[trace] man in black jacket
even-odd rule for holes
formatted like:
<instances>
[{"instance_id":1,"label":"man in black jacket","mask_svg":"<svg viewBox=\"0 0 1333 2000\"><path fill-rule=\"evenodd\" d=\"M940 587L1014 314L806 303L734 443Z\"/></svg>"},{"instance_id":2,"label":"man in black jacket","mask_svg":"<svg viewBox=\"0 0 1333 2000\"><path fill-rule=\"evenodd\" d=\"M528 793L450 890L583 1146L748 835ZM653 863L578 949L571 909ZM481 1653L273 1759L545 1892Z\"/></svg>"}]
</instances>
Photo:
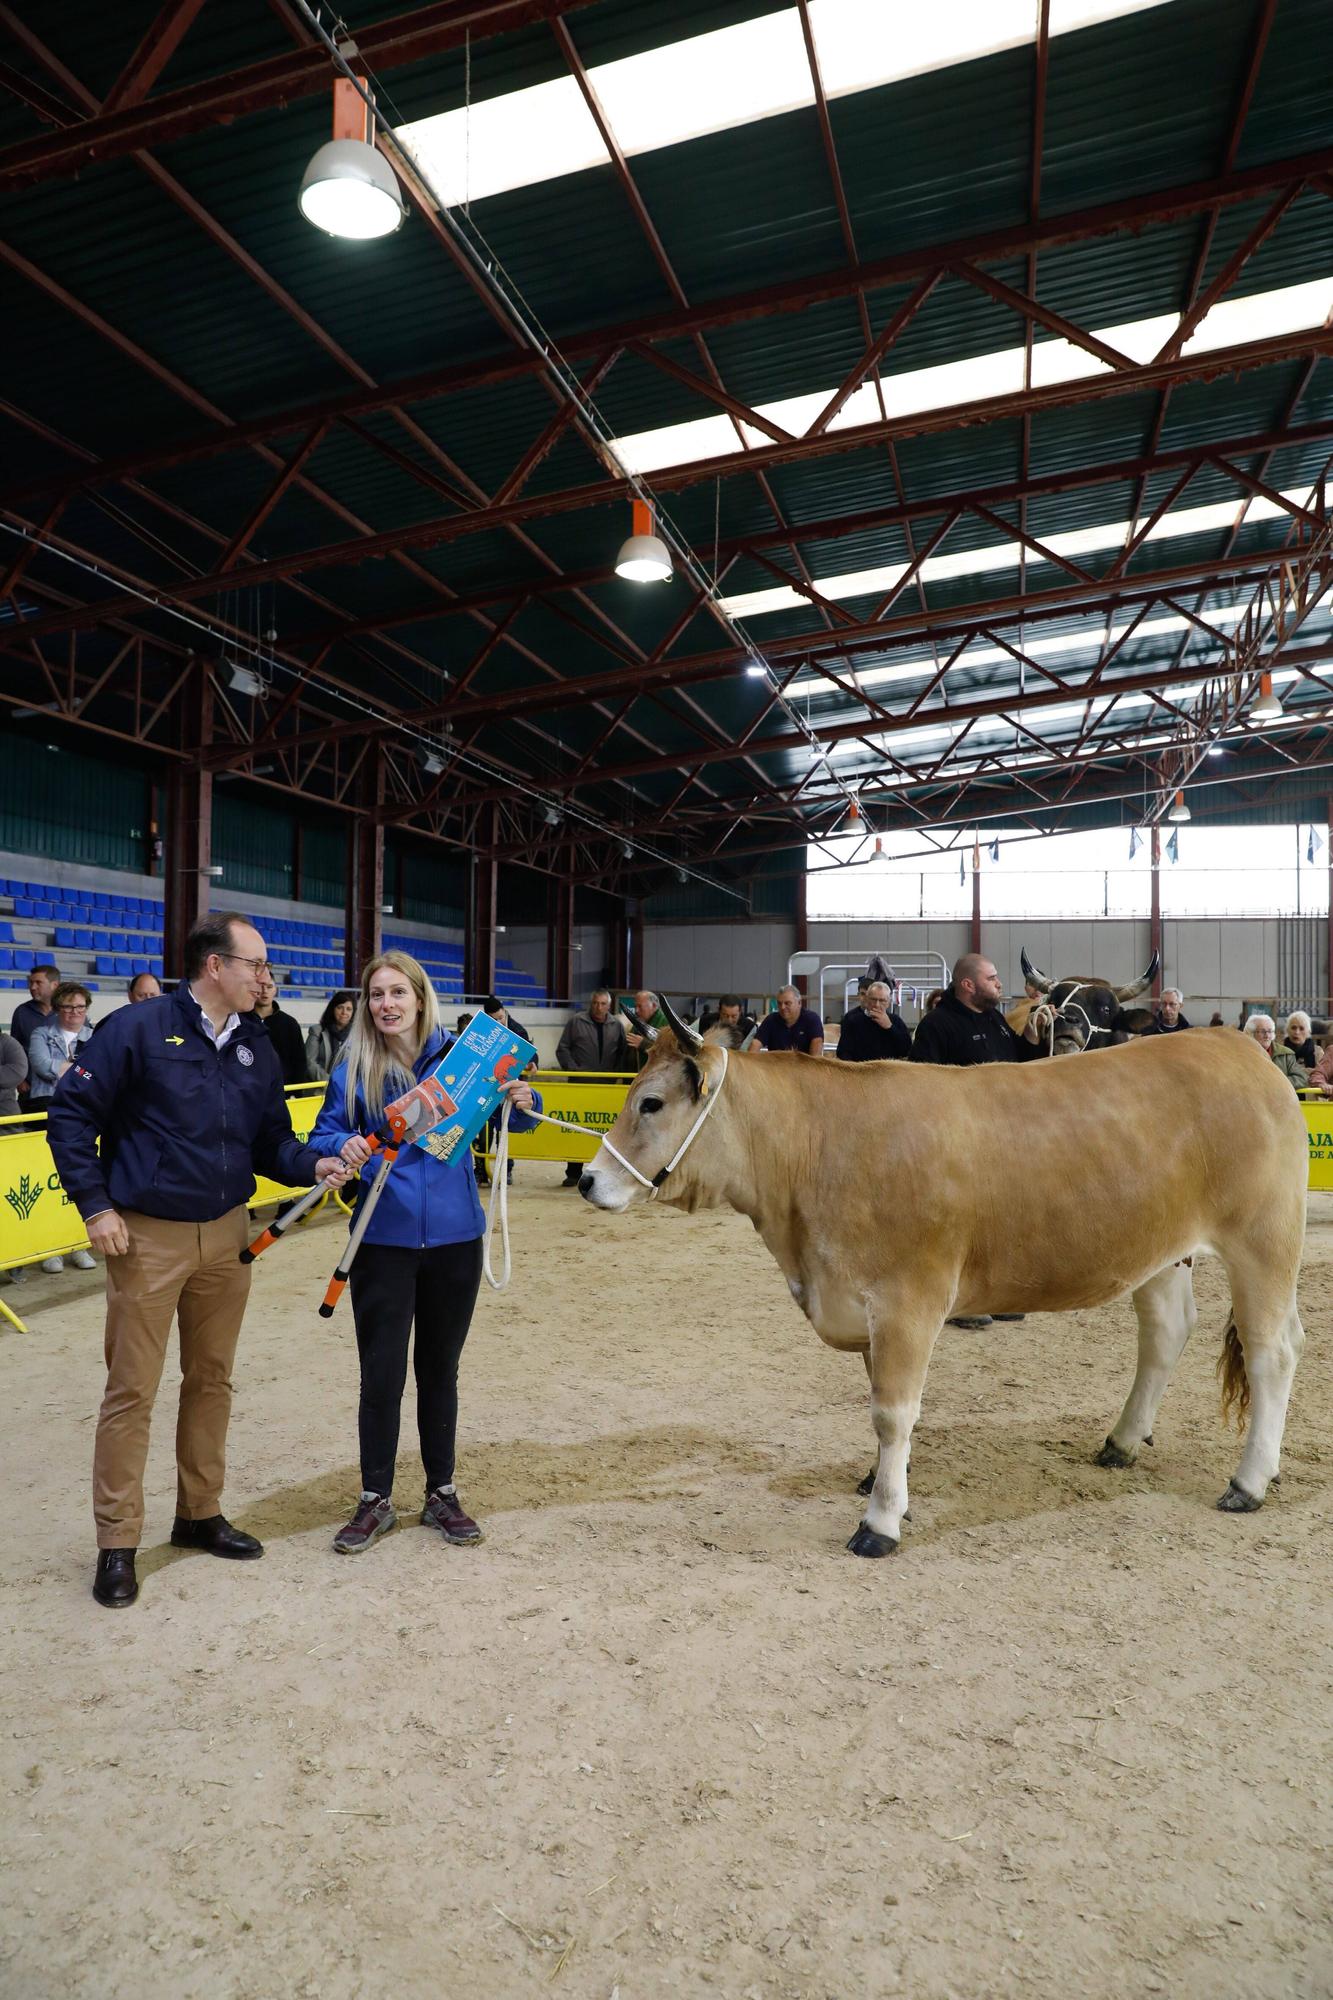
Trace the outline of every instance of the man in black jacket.
<instances>
[{"instance_id":1,"label":"man in black jacket","mask_svg":"<svg viewBox=\"0 0 1333 2000\"><path fill-rule=\"evenodd\" d=\"M1003 988L995 965L980 954L968 953L956 962L950 988L935 1008L919 1022L911 1049L911 1061L949 1066L972 1066L990 1062L1023 1062L1042 1054L1031 1020L1020 1037L1008 1025L1002 1012ZM968 1328L985 1328L995 1315L971 1315L951 1319L950 1324ZM1020 1320L1024 1315L1004 1314L997 1317Z\"/></svg>"},{"instance_id":2,"label":"man in black jacket","mask_svg":"<svg viewBox=\"0 0 1333 2000\"><path fill-rule=\"evenodd\" d=\"M254 1009L255 1017L264 1024L279 1059L284 1085L304 1084L310 1080L303 1033L294 1016L283 1013L277 1002L277 985L269 969L259 981L259 996Z\"/></svg>"},{"instance_id":3,"label":"man in black jacket","mask_svg":"<svg viewBox=\"0 0 1333 2000\"><path fill-rule=\"evenodd\" d=\"M106 1385L94 1453L94 1509L99 1553L93 1596L108 1608L129 1605L138 1595L134 1556L144 1528L143 1478L151 1416L173 1317L179 1320L182 1378L177 1435L178 1493L172 1543L238 1559L263 1555L259 1541L234 1529L220 1512L233 1361L249 1287L249 1269L237 1260L247 1238L247 1201L254 1191L255 1169L289 1185L345 1181L347 1169L295 1140L284 1104L278 1056L253 1011L266 962L264 939L242 916L224 913L201 920L186 940L185 979L170 996L116 1010L60 1079L49 1113L49 1141L64 1190L83 1216L91 1245L107 1255Z\"/></svg>"},{"instance_id":4,"label":"man in black jacket","mask_svg":"<svg viewBox=\"0 0 1333 2000\"><path fill-rule=\"evenodd\" d=\"M979 954L967 953L954 966L951 987L937 1006L918 1023L910 1058L915 1062L954 1066L971 1066L994 1061L1017 1062L1033 1059L1041 1053L1034 1028L1029 1025L1020 1037L1010 1029L1002 1014L1003 989L995 965Z\"/></svg>"},{"instance_id":5,"label":"man in black jacket","mask_svg":"<svg viewBox=\"0 0 1333 2000\"><path fill-rule=\"evenodd\" d=\"M912 1040L906 1025L891 1005L891 988L881 980L867 983L860 1005L845 1013L840 1027L836 1051L837 1058L844 1061L861 1062L884 1060L910 1060L912 1051Z\"/></svg>"}]
</instances>

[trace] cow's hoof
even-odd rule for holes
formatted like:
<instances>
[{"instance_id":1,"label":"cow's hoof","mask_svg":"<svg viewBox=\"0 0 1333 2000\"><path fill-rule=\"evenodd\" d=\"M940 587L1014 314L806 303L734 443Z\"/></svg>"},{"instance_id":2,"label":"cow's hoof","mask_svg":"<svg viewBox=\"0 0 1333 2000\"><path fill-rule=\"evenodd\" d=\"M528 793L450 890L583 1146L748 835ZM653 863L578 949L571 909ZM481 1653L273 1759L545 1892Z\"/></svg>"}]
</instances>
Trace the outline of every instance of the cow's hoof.
<instances>
[{"instance_id":1,"label":"cow's hoof","mask_svg":"<svg viewBox=\"0 0 1333 2000\"><path fill-rule=\"evenodd\" d=\"M859 1557L879 1558L891 1555L897 1552L899 1545L897 1540L880 1534L869 1527L863 1520L847 1545L848 1550Z\"/></svg>"},{"instance_id":2,"label":"cow's hoof","mask_svg":"<svg viewBox=\"0 0 1333 2000\"><path fill-rule=\"evenodd\" d=\"M1216 1503L1218 1510L1235 1513L1246 1513L1258 1511L1262 1504L1261 1500L1247 1493L1232 1479L1226 1491Z\"/></svg>"},{"instance_id":3,"label":"cow's hoof","mask_svg":"<svg viewBox=\"0 0 1333 2000\"><path fill-rule=\"evenodd\" d=\"M1109 1468L1124 1469L1133 1465L1134 1459L1114 1442L1109 1435L1094 1462L1099 1466Z\"/></svg>"},{"instance_id":4,"label":"cow's hoof","mask_svg":"<svg viewBox=\"0 0 1333 2000\"><path fill-rule=\"evenodd\" d=\"M869 1496L873 1490L877 1473L877 1467L873 1465L870 1470L858 1484L855 1489L856 1493L861 1496Z\"/></svg>"},{"instance_id":5,"label":"cow's hoof","mask_svg":"<svg viewBox=\"0 0 1333 2000\"><path fill-rule=\"evenodd\" d=\"M1143 1443L1150 1447L1154 1446L1155 1442L1153 1434L1151 1432L1144 1438Z\"/></svg>"}]
</instances>

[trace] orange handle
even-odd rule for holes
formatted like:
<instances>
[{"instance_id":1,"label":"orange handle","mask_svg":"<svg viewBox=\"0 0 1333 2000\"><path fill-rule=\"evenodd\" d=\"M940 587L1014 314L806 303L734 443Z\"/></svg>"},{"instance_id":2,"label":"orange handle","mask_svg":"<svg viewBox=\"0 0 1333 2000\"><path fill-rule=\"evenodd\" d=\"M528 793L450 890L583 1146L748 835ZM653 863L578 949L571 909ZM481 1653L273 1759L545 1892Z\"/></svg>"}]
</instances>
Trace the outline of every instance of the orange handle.
<instances>
[{"instance_id":1,"label":"orange handle","mask_svg":"<svg viewBox=\"0 0 1333 2000\"><path fill-rule=\"evenodd\" d=\"M243 1264L250 1264L265 1250L279 1239L273 1229L269 1226L239 1254L239 1261Z\"/></svg>"},{"instance_id":2,"label":"orange handle","mask_svg":"<svg viewBox=\"0 0 1333 2000\"><path fill-rule=\"evenodd\" d=\"M331 1318L346 1286L347 1280L336 1274L330 1281L324 1300L318 1308L319 1316L326 1318Z\"/></svg>"}]
</instances>

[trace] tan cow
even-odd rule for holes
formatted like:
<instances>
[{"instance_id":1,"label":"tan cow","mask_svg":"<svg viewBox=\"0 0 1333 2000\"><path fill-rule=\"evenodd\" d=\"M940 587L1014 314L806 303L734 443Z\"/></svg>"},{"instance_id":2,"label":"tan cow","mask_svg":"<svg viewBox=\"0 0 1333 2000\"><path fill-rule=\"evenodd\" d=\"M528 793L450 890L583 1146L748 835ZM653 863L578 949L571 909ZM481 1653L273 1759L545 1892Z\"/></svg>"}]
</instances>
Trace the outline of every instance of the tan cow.
<instances>
[{"instance_id":1,"label":"tan cow","mask_svg":"<svg viewBox=\"0 0 1333 2000\"><path fill-rule=\"evenodd\" d=\"M1222 1352L1223 1407L1250 1419L1237 1470L1218 1506L1228 1512L1256 1510L1277 1473L1289 1391L1304 1338L1295 1296L1304 1231L1308 1147L1302 1115L1289 1085L1248 1037L1195 1034L1149 1039L1060 1062L953 1069L892 1063L837 1065L789 1054L757 1060L727 1050L724 1032L703 1040L673 1017L579 1186L592 1205L619 1212L651 1192L681 1209L728 1205L750 1217L784 1273L793 1296L826 1344L865 1356L879 1459L864 1518L847 1547L863 1557L893 1553L906 1512L908 1456L933 1346L948 1315L1035 1312L1096 1307L1130 1291L1139 1323L1138 1366L1127 1401L1098 1458L1103 1465L1128 1466L1152 1431L1160 1399L1195 1321L1192 1293L1180 1260L1208 1248L1225 1264L1233 1299Z\"/></svg>"}]
</instances>

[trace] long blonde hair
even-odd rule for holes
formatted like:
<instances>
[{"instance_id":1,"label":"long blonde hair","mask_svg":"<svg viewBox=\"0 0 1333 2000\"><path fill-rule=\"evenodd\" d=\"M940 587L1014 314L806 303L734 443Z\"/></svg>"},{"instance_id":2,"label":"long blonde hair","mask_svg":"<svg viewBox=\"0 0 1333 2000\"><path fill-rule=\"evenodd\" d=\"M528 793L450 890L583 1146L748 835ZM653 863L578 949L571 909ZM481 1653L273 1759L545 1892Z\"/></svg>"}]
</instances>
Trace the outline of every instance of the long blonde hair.
<instances>
[{"instance_id":1,"label":"long blonde hair","mask_svg":"<svg viewBox=\"0 0 1333 2000\"><path fill-rule=\"evenodd\" d=\"M410 954L394 949L371 958L363 968L357 1005L348 1035L344 1082L344 1101L349 1121L354 1119L358 1093L373 1124L379 1122L386 1100L411 1087L414 1078L389 1056L383 1036L374 1024L369 1007L369 987L374 974L387 967L404 974L419 1000L413 1061L440 1025L437 997L424 968Z\"/></svg>"}]
</instances>

